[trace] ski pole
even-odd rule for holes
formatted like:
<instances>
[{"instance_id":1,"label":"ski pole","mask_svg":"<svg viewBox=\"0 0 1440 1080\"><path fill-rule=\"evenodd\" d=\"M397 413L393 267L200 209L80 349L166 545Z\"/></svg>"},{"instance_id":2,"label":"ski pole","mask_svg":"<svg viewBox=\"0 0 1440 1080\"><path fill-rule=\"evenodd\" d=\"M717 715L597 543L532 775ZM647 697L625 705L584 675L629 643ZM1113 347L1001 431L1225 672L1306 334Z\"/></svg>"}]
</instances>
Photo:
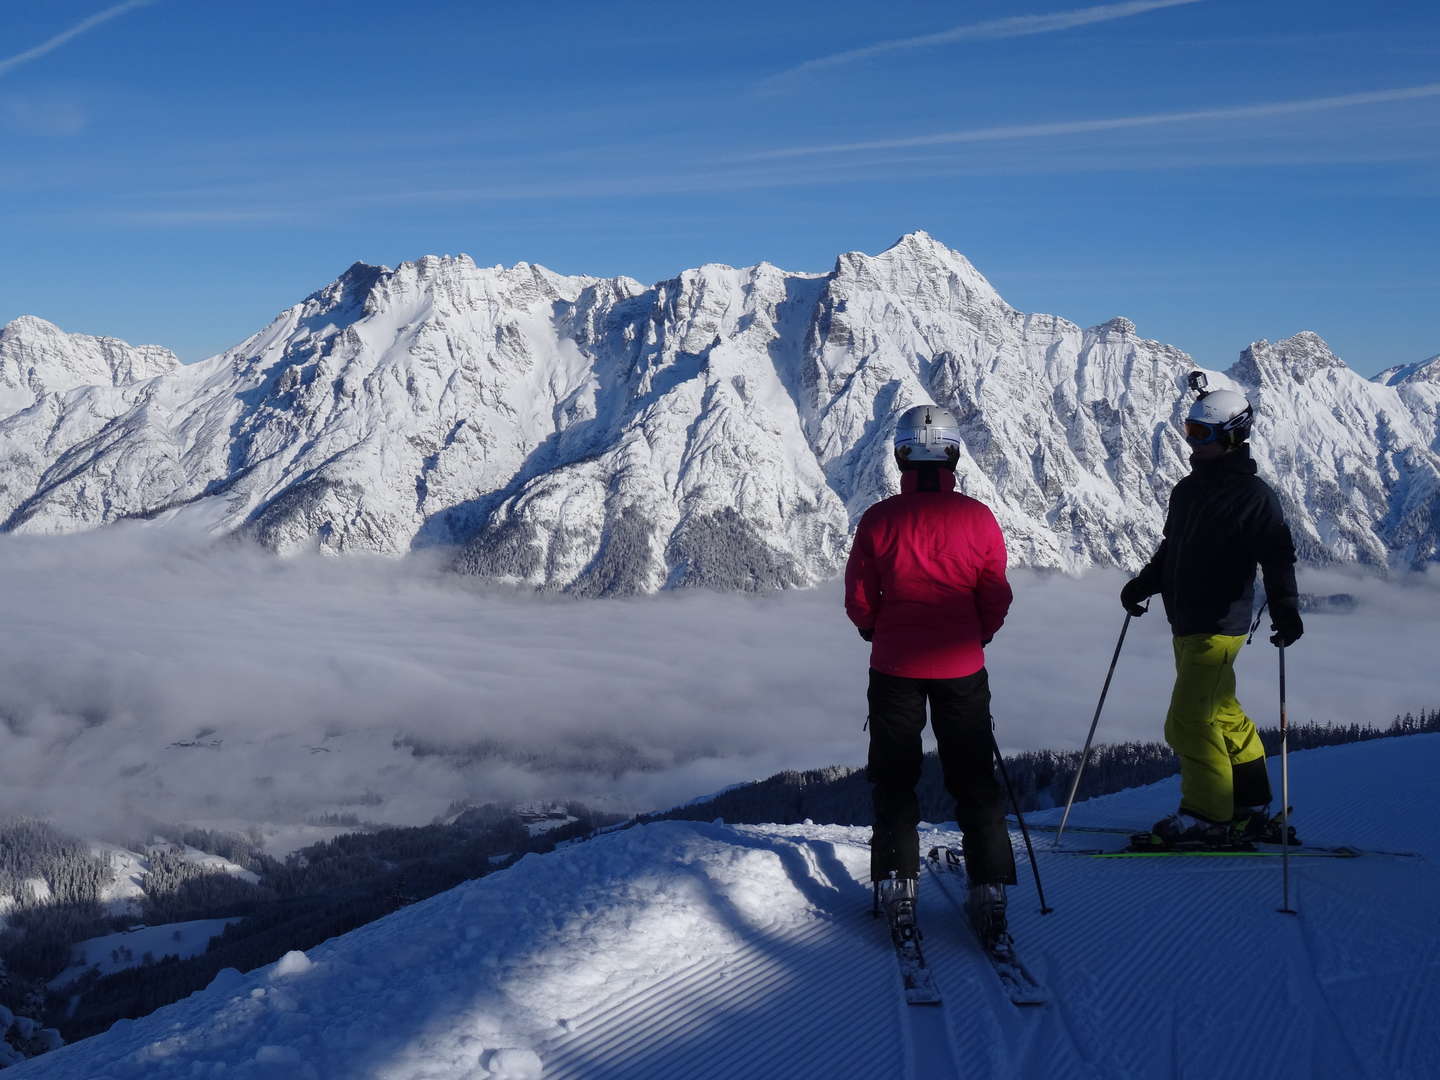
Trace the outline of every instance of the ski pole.
<instances>
[{"instance_id":1,"label":"ski pole","mask_svg":"<svg viewBox=\"0 0 1440 1080\"><path fill-rule=\"evenodd\" d=\"M1080 762L1070 788L1061 822L1052 847L1059 848L1086 764L1101 713L1128 628L1133 616L1127 612L1102 689L1082 753Z\"/></svg>"},{"instance_id":2,"label":"ski pole","mask_svg":"<svg viewBox=\"0 0 1440 1080\"><path fill-rule=\"evenodd\" d=\"M991 732L992 750L1008 795L1020 826L1035 880L1042 915L1051 913L1054 909L1046 904L1038 868L1031 839L1003 761L1003 757L996 741L992 723Z\"/></svg>"},{"instance_id":3,"label":"ski pole","mask_svg":"<svg viewBox=\"0 0 1440 1080\"><path fill-rule=\"evenodd\" d=\"M1282 800L1281 823L1282 845L1283 903L1280 913L1297 914L1290 906L1290 884L1288 858L1289 850L1289 831L1288 820L1289 798L1288 757L1288 727L1286 699L1285 647L1282 643L1279 647L1279 684L1282 773Z\"/></svg>"}]
</instances>

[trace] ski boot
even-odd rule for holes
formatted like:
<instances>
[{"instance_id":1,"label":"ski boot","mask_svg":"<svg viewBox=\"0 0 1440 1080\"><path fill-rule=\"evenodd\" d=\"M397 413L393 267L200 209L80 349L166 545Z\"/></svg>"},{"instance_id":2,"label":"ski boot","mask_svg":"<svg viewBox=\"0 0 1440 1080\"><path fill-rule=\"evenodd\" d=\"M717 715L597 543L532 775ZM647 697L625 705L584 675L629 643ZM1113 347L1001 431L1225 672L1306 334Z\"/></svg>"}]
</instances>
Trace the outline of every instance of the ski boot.
<instances>
[{"instance_id":1,"label":"ski boot","mask_svg":"<svg viewBox=\"0 0 1440 1080\"><path fill-rule=\"evenodd\" d=\"M916 906L918 883L915 878L900 878L893 875L874 884L876 913L884 912L896 945L901 946L920 937L916 917Z\"/></svg>"},{"instance_id":2,"label":"ski boot","mask_svg":"<svg viewBox=\"0 0 1440 1080\"><path fill-rule=\"evenodd\" d=\"M1014 958L1013 941L1008 932L1006 918L1006 903L1005 886L1001 884L975 884L970 887L965 905L966 913L975 932L985 950L993 956L1009 961Z\"/></svg>"},{"instance_id":3,"label":"ski boot","mask_svg":"<svg viewBox=\"0 0 1440 1080\"><path fill-rule=\"evenodd\" d=\"M1271 817L1268 805L1242 808L1230 823L1230 834L1233 841L1240 844L1253 843L1282 844L1287 842L1283 831L1286 825L1285 818L1294 808L1289 808L1286 815L1276 814ZM1288 845L1302 846L1293 825L1288 825Z\"/></svg>"},{"instance_id":4,"label":"ski boot","mask_svg":"<svg viewBox=\"0 0 1440 1080\"><path fill-rule=\"evenodd\" d=\"M1149 832L1132 834L1130 848L1135 851L1158 850L1193 850L1197 851L1252 850L1252 845L1247 841L1237 841L1233 836L1229 825L1218 824L1182 811L1177 812L1155 823Z\"/></svg>"}]
</instances>

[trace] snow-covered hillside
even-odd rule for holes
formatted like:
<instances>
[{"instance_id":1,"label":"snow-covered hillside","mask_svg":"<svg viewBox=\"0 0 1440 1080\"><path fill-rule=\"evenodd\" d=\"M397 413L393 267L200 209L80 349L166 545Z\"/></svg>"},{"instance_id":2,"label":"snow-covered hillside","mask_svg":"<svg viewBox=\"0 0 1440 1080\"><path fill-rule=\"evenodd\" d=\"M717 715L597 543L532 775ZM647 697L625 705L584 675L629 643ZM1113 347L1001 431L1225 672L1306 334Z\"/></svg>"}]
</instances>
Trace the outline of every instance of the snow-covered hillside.
<instances>
[{"instance_id":1,"label":"snow-covered hillside","mask_svg":"<svg viewBox=\"0 0 1440 1080\"><path fill-rule=\"evenodd\" d=\"M109 865L109 879L101 887L97 899L107 915L119 917L138 917L144 909L151 870L151 859L156 852L162 852L183 863L193 866L200 872L229 874L253 884L260 880L257 875L241 866L219 856L157 837L148 854L131 850L116 844L97 840L88 842L89 855ZM24 882L29 887L18 897L0 892L0 931L5 927L3 915L19 901L47 902L54 896L50 884L42 877L37 876ZM329 830L326 835L333 835L335 830Z\"/></svg>"},{"instance_id":2,"label":"snow-covered hillside","mask_svg":"<svg viewBox=\"0 0 1440 1080\"><path fill-rule=\"evenodd\" d=\"M479 267L469 257L428 257L390 269L358 264L226 354L135 383L96 375L92 388L42 394L32 407L0 421L0 529L62 533L135 516L196 521L210 530L241 532L282 553L305 549L399 553L437 543L462 545L461 567L476 573L586 594L638 592L692 584L745 588L810 584L837 572L857 515L897 484L888 448L892 418L907 404L936 400L959 413L967 447L959 469L964 489L994 505L1018 563L1042 567L1135 566L1156 544L1165 495L1187 466L1177 423L1189 401L1183 378L1194 364L1180 349L1142 338L1123 317L1092 328L1012 309L965 257L917 231L878 255L844 253L828 275L706 265L649 287L627 278L562 277L537 266ZM1407 565L1434 559L1440 505L1440 423L1433 361L1367 382L1336 359L1313 333L1255 345L1214 386L1240 386L1258 402L1257 455L1285 499L1308 559ZM69 372L76 339L59 335L28 370ZM27 394L74 385L68 376L32 375ZM19 320L5 332L35 338L36 320Z\"/></svg>"},{"instance_id":3,"label":"snow-covered hillside","mask_svg":"<svg viewBox=\"0 0 1440 1080\"><path fill-rule=\"evenodd\" d=\"M160 960L166 957L188 958L204 952L212 939L237 919L192 920L153 926L138 925L123 931L81 941L72 946L70 962L66 969L49 981L50 989L60 991L86 973L94 971L103 976Z\"/></svg>"},{"instance_id":4,"label":"snow-covered hillside","mask_svg":"<svg viewBox=\"0 0 1440 1080\"><path fill-rule=\"evenodd\" d=\"M1425 734L1292 755L1294 818L1305 840L1419 853L1292 861L1292 916L1281 914L1280 859L1246 857L1107 860L1051 850L1047 836L1036 838L1052 914L1041 917L1028 874L1012 893L1012 923L1023 958L1051 992L1049 1005L1021 1010L1009 1002L934 882L923 880L920 909L927 949L946 1002L940 1010L906 1007L884 928L868 915L866 830L823 826L746 826L669 822L616 832L517 864L248 975L224 973L210 988L154 1014L18 1067L13 1076L68 1080L188 1077L423 1080L732 1078L1015 1077L1425 1077L1440 1074L1440 978L1433 906L1440 891L1434 774L1440 763L1440 737ZM1074 824L1143 826L1175 806L1174 780L1081 804ZM1075 833L1065 846L1118 845L1121 838ZM943 826L924 841L956 842Z\"/></svg>"}]
</instances>

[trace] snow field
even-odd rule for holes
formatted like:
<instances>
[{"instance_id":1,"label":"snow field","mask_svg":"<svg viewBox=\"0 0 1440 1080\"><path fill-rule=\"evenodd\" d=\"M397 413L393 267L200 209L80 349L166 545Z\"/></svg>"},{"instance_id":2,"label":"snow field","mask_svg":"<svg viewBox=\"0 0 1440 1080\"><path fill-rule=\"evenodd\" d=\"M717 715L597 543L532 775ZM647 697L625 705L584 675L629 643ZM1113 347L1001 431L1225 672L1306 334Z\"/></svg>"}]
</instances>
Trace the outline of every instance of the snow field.
<instances>
[{"instance_id":1,"label":"snow field","mask_svg":"<svg viewBox=\"0 0 1440 1080\"><path fill-rule=\"evenodd\" d=\"M926 951L945 1001L941 1009L906 1007L885 928L869 916L867 829L830 826L751 826L666 822L619 831L520 862L248 975L224 972L209 989L147 1017L18 1067L15 1077L98 1080L210 1076L390 1080L781 1078L1114 1077L1421 1078L1440 1074L1440 1033L1430 1021L1440 1007L1434 908L1440 894L1432 778L1440 758L1440 735L1390 739L1292 755L1292 787L1302 839L1418 851L1419 855L1292 860L1292 916L1282 915L1279 859L1096 860L1072 849L1122 845L1124 837L1073 833L1057 853L1051 832L1034 836L1053 914L1042 916L1023 858L1010 918L1022 958L1051 993L1048 1006L1018 1009L1006 998L950 900L922 877L920 911ZM1176 781L1081 803L1074 824L1141 827L1175 806ZM925 828L921 845L960 843L953 828Z\"/></svg>"},{"instance_id":2,"label":"snow field","mask_svg":"<svg viewBox=\"0 0 1440 1080\"><path fill-rule=\"evenodd\" d=\"M59 989L92 968L97 968L102 976L142 964L146 953L158 960L166 956L187 958L204 953L211 939L223 932L224 928L237 919L213 919L164 924L92 938L72 946L70 966L49 982L50 989Z\"/></svg>"}]
</instances>

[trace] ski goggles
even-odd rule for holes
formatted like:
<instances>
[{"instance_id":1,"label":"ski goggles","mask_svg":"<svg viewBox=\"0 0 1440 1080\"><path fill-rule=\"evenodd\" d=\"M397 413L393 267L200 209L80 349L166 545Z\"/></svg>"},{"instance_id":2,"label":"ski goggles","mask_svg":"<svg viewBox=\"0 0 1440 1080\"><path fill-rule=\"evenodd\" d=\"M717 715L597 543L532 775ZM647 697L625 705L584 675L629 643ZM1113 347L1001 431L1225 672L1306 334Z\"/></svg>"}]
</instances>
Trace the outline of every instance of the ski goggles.
<instances>
[{"instance_id":1,"label":"ski goggles","mask_svg":"<svg viewBox=\"0 0 1440 1080\"><path fill-rule=\"evenodd\" d=\"M1224 430L1221 425L1206 423L1202 421L1191 419L1186 419L1184 426L1185 439L1192 445L1198 446L1208 444L1220 438Z\"/></svg>"}]
</instances>

